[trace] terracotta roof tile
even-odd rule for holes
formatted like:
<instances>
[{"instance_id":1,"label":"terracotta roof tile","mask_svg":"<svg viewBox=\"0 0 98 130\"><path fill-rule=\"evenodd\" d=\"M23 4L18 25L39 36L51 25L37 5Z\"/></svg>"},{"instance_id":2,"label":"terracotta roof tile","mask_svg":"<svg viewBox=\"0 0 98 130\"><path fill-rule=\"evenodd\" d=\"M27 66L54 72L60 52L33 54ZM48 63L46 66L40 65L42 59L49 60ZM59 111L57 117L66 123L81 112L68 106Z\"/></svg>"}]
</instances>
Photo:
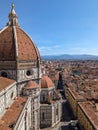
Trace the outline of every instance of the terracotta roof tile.
<instances>
[{"instance_id":1,"label":"terracotta roof tile","mask_svg":"<svg viewBox=\"0 0 98 130\"><path fill-rule=\"evenodd\" d=\"M5 30L1 32L0 35L0 60L5 60L6 61L11 60L9 61L15 60L15 47L13 43L13 32L11 27L6 27L8 28L4 29Z\"/></svg>"},{"instance_id":2,"label":"terracotta roof tile","mask_svg":"<svg viewBox=\"0 0 98 130\"><path fill-rule=\"evenodd\" d=\"M51 75L51 72L49 76L52 80L52 81L59 80L59 73L55 74L54 72L54 75Z\"/></svg>"},{"instance_id":3,"label":"terracotta roof tile","mask_svg":"<svg viewBox=\"0 0 98 130\"><path fill-rule=\"evenodd\" d=\"M18 50L19 58L18 56L19 60L35 60L39 57L38 53L39 53L37 48L35 46L33 42L32 41L25 32L18 27L16 27L17 36Z\"/></svg>"},{"instance_id":4,"label":"terracotta roof tile","mask_svg":"<svg viewBox=\"0 0 98 130\"><path fill-rule=\"evenodd\" d=\"M22 111L27 100L27 98L25 97L18 97L15 101L7 111L1 119L6 125L6 126L15 125L15 124L17 121L20 115L21 111ZM2 123L3 122L0 122L0 126ZM9 128L9 127L8 126L8 128Z\"/></svg>"},{"instance_id":5,"label":"terracotta roof tile","mask_svg":"<svg viewBox=\"0 0 98 130\"><path fill-rule=\"evenodd\" d=\"M24 89L32 89L40 87L39 86L36 82L32 81L30 81L25 85Z\"/></svg>"},{"instance_id":6,"label":"terracotta roof tile","mask_svg":"<svg viewBox=\"0 0 98 130\"><path fill-rule=\"evenodd\" d=\"M16 81L14 80L2 77L0 77L0 91L6 88L10 85L14 83Z\"/></svg>"},{"instance_id":7,"label":"terracotta roof tile","mask_svg":"<svg viewBox=\"0 0 98 130\"><path fill-rule=\"evenodd\" d=\"M79 94L79 93L72 89L68 88L68 89L73 96L76 100L84 100L85 101L86 100L83 94Z\"/></svg>"},{"instance_id":8,"label":"terracotta roof tile","mask_svg":"<svg viewBox=\"0 0 98 130\"><path fill-rule=\"evenodd\" d=\"M92 105L90 103L84 102L82 102L78 104L80 104L80 105L83 109L86 114L94 125L95 126L98 128L98 116L95 112L95 110L94 110Z\"/></svg>"},{"instance_id":9,"label":"terracotta roof tile","mask_svg":"<svg viewBox=\"0 0 98 130\"><path fill-rule=\"evenodd\" d=\"M0 130L10 130L12 129L8 127L4 121L0 120Z\"/></svg>"}]
</instances>

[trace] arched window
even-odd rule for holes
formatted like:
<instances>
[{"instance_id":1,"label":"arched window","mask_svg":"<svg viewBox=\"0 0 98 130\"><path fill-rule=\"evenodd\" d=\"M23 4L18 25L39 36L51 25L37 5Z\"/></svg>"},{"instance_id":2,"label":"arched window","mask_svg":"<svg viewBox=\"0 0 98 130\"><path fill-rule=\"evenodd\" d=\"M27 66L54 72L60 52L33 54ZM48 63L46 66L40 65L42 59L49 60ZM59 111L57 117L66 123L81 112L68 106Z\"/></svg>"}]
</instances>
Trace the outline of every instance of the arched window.
<instances>
[{"instance_id":1,"label":"arched window","mask_svg":"<svg viewBox=\"0 0 98 130\"><path fill-rule=\"evenodd\" d=\"M6 72L2 72L1 75L3 77L8 77L7 73Z\"/></svg>"}]
</instances>

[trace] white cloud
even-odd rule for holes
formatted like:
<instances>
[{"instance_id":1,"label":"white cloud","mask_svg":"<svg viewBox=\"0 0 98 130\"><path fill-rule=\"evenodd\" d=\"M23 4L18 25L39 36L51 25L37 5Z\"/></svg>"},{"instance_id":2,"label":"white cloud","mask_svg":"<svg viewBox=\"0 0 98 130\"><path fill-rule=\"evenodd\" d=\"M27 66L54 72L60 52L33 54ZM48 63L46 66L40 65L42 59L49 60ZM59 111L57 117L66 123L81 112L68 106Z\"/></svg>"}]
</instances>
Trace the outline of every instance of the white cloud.
<instances>
[{"instance_id":1,"label":"white cloud","mask_svg":"<svg viewBox=\"0 0 98 130\"><path fill-rule=\"evenodd\" d=\"M47 51L48 49L48 51L53 49L51 47L47 47L43 46L44 47L39 47L39 50L42 51Z\"/></svg>"},{"instance_id":2,"label":"white cloud","mask_svg":"<svg viewBox=\"0 0 98 130\"><path fill-rule=\"evenodd\" d=\"M58 45L53 45L55 46L43 46L39 47L39 50L42 55L49 55L54 54L58 54L59 51L61 51L60 48L62 46Z\"/></svg>"},{"instance_id":3,"label":"white cloud","mask_svg":"<svg viewBox=\"0 0 98 130\"><path fill-rule=\"evenodd\" d=\"M53 48L60 48L62 46L58 45L54 45L56 46L53 46Z\"/></svg>"},{"instance_id":4,"label":"white cloud","mask_svg":"<svg viewBox=\"0 0 98 130\"><path fill-rule=\"evenodd\" d=\"M85 47L79 47L81 46L73 47L67 47L61 44L62 45L58 44L55 44L57 45L49 46L43 46L39 47L39 48L41 55L50 55L55 54L53 55L62 54L85 54L98 55L98 48L90 47L91 46Z\"/></svg>"}]
</instances>

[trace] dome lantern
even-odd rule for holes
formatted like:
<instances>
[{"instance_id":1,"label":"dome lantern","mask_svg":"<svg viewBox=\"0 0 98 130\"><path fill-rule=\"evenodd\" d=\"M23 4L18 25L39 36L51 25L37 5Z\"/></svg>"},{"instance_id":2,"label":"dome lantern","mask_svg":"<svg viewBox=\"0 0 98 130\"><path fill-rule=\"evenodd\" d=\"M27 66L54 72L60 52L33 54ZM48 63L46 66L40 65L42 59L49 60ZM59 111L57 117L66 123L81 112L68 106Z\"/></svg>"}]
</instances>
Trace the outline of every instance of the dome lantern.
<instances>
[{"instance_id":1,"label":"dome lantern","mask_svg":"<svg viewBox=\"0 0 98 130\"><path fill-rule=\"evenodd\" d=\"M9 26L19 26L18 22L18 18L16 13L14 9L14 4L12 3L11 13L10 11L8 18L9 16L9 22L6 24Z\"/></svg>"}]
</instances>

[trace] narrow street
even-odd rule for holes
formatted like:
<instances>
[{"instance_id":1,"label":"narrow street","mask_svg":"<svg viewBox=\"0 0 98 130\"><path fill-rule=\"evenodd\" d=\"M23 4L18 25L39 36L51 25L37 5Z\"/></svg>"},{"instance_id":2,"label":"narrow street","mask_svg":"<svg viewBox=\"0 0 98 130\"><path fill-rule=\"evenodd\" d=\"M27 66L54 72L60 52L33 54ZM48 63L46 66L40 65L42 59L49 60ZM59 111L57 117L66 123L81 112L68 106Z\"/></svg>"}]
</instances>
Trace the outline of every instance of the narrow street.
<instances>
[{"instance_id":1,"label":"narrow street","mask_svg":"<svg viewBox=\"0 0 98 130\"><path fill-rule=\"evenodd\" d=\"M79 130L76 125L74 126L71 125L71 123L72 121L74 125L75 123L74 117L70 108L67 101L65 100L63 100L62 103L62 114L63 112L61 122L54 128L51 130Z\"/></svg>"},{"instance_id":2,"label":"narrow street","mask_svg":"<svg viewBox=\"0 0 98 130\"><path fill-rule=\"evenodd\" d=\"M74 119L73 113L72 112L69 106L67 101L65 100L63 100L62 107L62 114L63 112L62 117L62 121L64 122L65 121L69 121Z\"/></svg>"}]
</instances>

